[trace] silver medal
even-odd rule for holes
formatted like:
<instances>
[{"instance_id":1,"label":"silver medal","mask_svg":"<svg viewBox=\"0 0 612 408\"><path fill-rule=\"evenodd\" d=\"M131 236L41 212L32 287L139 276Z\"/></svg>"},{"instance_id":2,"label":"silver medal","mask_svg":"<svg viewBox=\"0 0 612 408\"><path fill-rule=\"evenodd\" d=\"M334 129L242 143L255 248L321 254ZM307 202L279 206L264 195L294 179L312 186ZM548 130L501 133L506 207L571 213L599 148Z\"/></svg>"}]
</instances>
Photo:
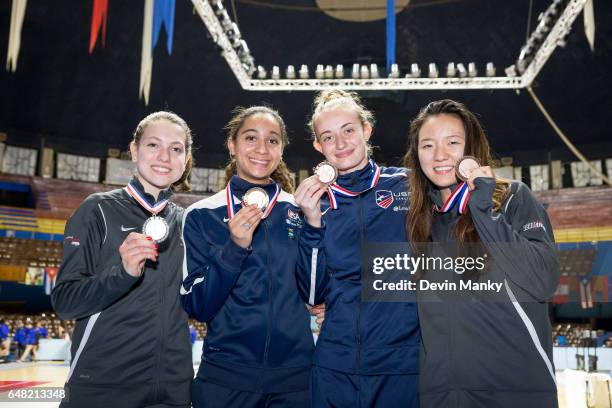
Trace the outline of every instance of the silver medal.
<instances>
[{"instance_id":1,"label":"silver medal","mask_svg":"<svg viewBox=\"0 0 612 408\"><path fill-rule=\"evenodd\" d=\"M165 219L157 216L152 216L146 220L143 226L143 234L151 237L153 241L159 243L163 241L168 237L169 231L169 226Z\"/></svg>"}]
</instances>

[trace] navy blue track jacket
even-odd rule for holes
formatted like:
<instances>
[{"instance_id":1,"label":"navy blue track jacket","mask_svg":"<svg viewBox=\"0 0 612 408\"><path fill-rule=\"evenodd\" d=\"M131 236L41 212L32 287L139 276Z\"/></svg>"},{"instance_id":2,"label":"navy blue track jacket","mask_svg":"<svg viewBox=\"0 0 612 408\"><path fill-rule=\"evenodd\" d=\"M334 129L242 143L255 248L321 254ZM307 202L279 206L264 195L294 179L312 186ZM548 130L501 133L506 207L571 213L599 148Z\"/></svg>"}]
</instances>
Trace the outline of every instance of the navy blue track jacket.
<instances>
[{"instance_id":1,"label":"navy blue track jacket","mask_svg":"<svg viewBox=\"0 0 612 408\"><path fill-rule=\"evenodd\" d=\"M394 303L377 302L361 303L361 274L360 255L362 243L406 242L405 223L408 207L406 169L382 167L378 183L372 188L355 197L336 197L339 209L325 209L329 204L322 201L323 223L322 228L315 228L305 223L299 244L300 254L296 272L300 289L312 305L326 302L325 318L315 351L314 364L346 373L368 375L417 374L420 342L420 335L416 304L412 302ZM366 190L370 185L374 172L374 163L370 161L365 168L339 177L336 183L342 187L355 192Z\"/></svg>"},{"instance_id":2,"label":"navy blue track jacket","mask_svg":"<svg viewBox=\"0 0 612 408\"><path fill-rule=\"evenodd\" d=\"M294 392L308 389L311 361L314 344L310 328L310 318L304 302L299 296L294 271L298 253L297 237L303 224L301 213L290 194L281 191L276 203L268 217L261 222L255 231L250 249L243 249L230 239L228 227L227 188L192 205L185 213L183 234L186 250L181 298L184 309L196 319L207 323L208 329L203 348L203 355L198 377L233 389L267 393ZM254 185L234 176L230 181L236 213L239 209L243 194ZM275 184L257 186L264 188L271 197L276 189Z\"/></svg>"}]
</instances>

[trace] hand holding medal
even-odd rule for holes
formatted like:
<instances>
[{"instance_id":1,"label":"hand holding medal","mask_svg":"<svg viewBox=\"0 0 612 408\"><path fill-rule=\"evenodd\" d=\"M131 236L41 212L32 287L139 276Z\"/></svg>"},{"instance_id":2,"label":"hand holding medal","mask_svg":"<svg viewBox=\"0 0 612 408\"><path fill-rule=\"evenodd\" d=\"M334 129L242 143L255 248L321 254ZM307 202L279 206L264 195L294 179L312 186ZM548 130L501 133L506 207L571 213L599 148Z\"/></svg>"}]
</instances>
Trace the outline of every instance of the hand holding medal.
<instances>
[{"instance_id":1,"label":"hand holding medal","mask_svg":"<svg viewBox=\"0 0 612 408\"><path fill-rule=\"evenodd\" d=\"M228 225L231 239L239 246L246 249L251 245L253 234L255 230L261 221L263 213L258 207L257 204L252 204L248 205L245 205L229 220Z\"/></svg>"},{"instance_id":2,"label":"hand holding medal","mask_svg":"<svg viewBox=\"0 0 612 408\"><path fill-rule=\"evenodd\" d=\"M325 161L316 166L314 170L315 174L307 178L299 185L294 194L294 198L297 204L301 209L304 214L307 223L312 226L318 228L321 226L321 222L322 214L320 208L320 199L326 192L329 185L336 181L337 175L337 169Z\"/></svg>"},{"instance_id":3,"label":"hand holding medal","mask_svg":"<svg viewBox=\"0 0 612 408\"><path fill-rule=\"evenodd\" d=\"M457 177L459 180L467 182L470 190L474 190L475 188L474 180L479 177L488 177L495 178L494 174L490 166L481 166L479 162L475 157L469 156L465 156L456 163L455 169Z\"/></svg>"},{"instance_id":4,"label":"hand holding medal","mask_svg":"<svg viewBox=\"0 0 612 408\"><path fill-rule=\"evenodd\" d=\"M134 277L138 277L142 275L144 266L147 260L157 261L158 255L158 245L154 242L152 238L142 234L131 232L126 238L119 248L119 252L121 257L123 267L127 273Z\"/></svg>"}]
</instances>

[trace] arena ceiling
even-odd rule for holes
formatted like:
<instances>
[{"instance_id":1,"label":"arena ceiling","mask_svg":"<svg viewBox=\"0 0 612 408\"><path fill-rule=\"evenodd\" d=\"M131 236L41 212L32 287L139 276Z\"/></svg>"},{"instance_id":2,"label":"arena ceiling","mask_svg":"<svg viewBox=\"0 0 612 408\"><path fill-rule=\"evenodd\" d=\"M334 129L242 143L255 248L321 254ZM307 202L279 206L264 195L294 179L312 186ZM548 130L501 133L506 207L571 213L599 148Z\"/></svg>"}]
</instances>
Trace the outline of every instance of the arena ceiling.
<instances>
[{"instance_id":1,"label":"arena ceiling","mask_svg":"<svg viewBox=\"0 0 612 408\"><path fill-rule=\"evenodd\" d=\"M0 130L9 133L8 144L37 147L44 145L62 152L104 157L109 147L125 149L138 120L153 110L170 109L182 115L194 130L197 166L218 167L227 159L222 128L234 106L266 103L277 107L286 119L292 141L284 156L293 169L310 167L321 158L313 149L305 125L311 110L313 92L250 92L242 90L188 0L176 2L173 54L166 53L164 31L154 54L150 101L147 107L138 97L144 1L140 0L110 0L105 48L99 42L92 54L88 53L92 1L42 0L28 2L23 28L18 68L14 74L0 69ZM404 73L414 61L423 68L433 61L442 69L449 62L475 62L482 71L488 61L493 61L499 74L517 58L529 26L534 30L538 14L551 4L549 0L492 1L488 0L404 0L397 16L397 60ZM257 64L265 67L308 64L313 69L316 64L385 64L385 20L348 21L333 10L334 0L236 0L224 2L246 39ZM437 92L367 92L362 94L378 119L373 142L378 148L374 154L380 161L398 165L406 148L405 136L409 121L428 101L444 98L460 99L481 116L497 156L512 156L516 165L543 163L551 159L575 160L542 116L527 92L474 90ZM612 157L612 141L607 119L612 113L610 74L612 66L612 1L594 0L596 29L595 50L590 51L581 14L576 21L564 47L556 50L534 83L534 90L560 127L590 159ZM11 2L0 2L0 59L6 60ZM332 4L332 12L319 8ZM534 7L528 23L530 2Z\"/></svg>"}]
</instances>

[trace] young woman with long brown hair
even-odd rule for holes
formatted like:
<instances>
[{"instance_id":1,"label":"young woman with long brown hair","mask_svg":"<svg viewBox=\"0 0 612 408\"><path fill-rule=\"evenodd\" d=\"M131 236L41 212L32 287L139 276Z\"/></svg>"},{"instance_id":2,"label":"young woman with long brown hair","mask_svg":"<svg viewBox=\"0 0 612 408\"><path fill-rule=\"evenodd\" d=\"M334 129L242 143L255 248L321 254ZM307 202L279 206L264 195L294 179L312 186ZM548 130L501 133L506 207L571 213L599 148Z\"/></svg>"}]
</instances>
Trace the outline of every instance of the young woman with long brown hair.
<instances>
[{"instance_id":1,"label":"young woman with long brown hair","mask_svg":"<svg viewBox=\"0 0 612 408\"><path fill-rule=\"evenodd\" d=\"M436 251L445 251L442 246L451 244L466 249L470 254L481 254L486 261L483 270L462 274L456 270L440 275L441 271L421 270L419 279L479 283L493 282L498 289L485 294L471 289L450 297L430 290L419 291L419 315L422 337L419 396L422 407L557 407L557 399L554 368L552 362L552 335L546 302L556 290L559 273L551 225L545 211L525 184L496 177L491 167L490 147L485 133L476 116L461 103L450 100L441 100L427 104L411 123L409 134L409 149L405 157L405 166L411 169L409 176L410 203L406 229L413 246L428 242L440 245ZM471 156L473 168L456 167L464 156Z\"/></svg>"},{"instance_id":2,"label":"young woman with long brown hair","mask_svg":"<svg viewBox=\"0 0 612 408\"><path fill-rule=\"evenodd\" d=\"M126 187L89 196L68 220L64 235L63 257L56 286L51 297L54 309L63 320L76 319L72 343L72 360L66 383L67 392L61 407L184 407L190 406L190 383L193 372L186 313L181 308L177 289L181 281L181 263L183 255L180 230L183 210L169 200L174 191L189 191L188 179L192 163L192 131L181 117L171 112L161 111L148 115L136 126L130 148L132 158L138 172Z\"/></svg>"},{"instance_id":3,"label":"young woman with long brown hair","mask_svg":"<svg viewBox=\"0 0 612 408\"><path fill-rule=\"evenodd\" d=\"M207 323L207 335L204 342L202 362L192 387L192 400L194 407L310 407L309 383L312 351L314 346L308 311L298 293L294 272L298 250L297 241L303 222L299 209L294 203L292 177L282 159L283 151L288 142L286 126L278 112L264 105L238 109L227 125L227 145L231 158L227 168L227 186L215 195L197 202L186 211L183 234L186 250L181 296L184 309L196 319ZM251 197L257 197L261 205L251 203Z\"/></svg>"}]
</instances>

